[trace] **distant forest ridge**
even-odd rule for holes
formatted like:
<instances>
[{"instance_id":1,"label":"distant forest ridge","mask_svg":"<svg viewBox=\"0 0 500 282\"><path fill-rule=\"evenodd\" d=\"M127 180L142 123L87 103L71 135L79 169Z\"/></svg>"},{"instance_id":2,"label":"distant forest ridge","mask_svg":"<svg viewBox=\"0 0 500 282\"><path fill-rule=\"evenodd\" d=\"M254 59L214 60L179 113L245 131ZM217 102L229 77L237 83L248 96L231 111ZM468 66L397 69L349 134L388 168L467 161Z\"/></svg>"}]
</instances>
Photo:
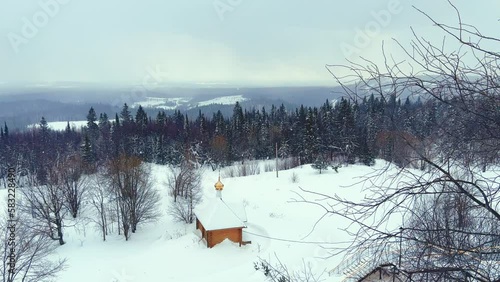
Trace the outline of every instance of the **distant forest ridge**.
<instances>
[{"instance_id":1,"label":"distant forest ridge","mask_svg":"<svg viewBox=\"0 0 500 282\"><path fill-rule=\"evenodd\" d=\"M0 164L6 165L16 163L32 172L40 175L42 183L46 165L66 156L77 157L88 167L96 168L121 155L137 156L148 162L160 164L178 164L187 157L194 159L201 164L209 164L213 167L223 166L236 161L274 158L276 147L281 158L294 157L300 164L315 163L320 166L333 163L339 164L360 162L370 166L376 158L381 158L402 166L410 165L422 169L418 155L429 156L432 152L433 144L440 142L440 131L445 125L449 128L466 123L468 132L463 132L469 136L479 136L482 132L475 132L474 119L450 110L446 104L431 100L423 102L419 100L413 102L408 98L403 102L393 95L385 99L372 95L359 101L342 98L335 103L327 101L319 107L302 106L289 110L283 105L267 108L246 110L237 102L232 108L232 114L227 116L218 111L208 116L200 111L194 119L177 110L169 114L162 110L153 116L148 114L142 107L138 108L134 116L126 103L119 114L110 117L105 112L97 113L93 107L87 113L87 124L82 131L76 131L70 127L63 131L52 131L43 117L38 128L25 132L11 132L7 123L0 129ZM492 106L477 104L481 107Z\"/></svg>"},{"instance_id":2,"label":"distant forest ridge","mask_svg":"<svg viewBox=\"0 0 500 282\"><path fill-rule=\"evenodd\" d=\"M218 87L212 87L186 88L179 87L173 88L160 87L147 91L139 91L135 88L62 87L58 88L44 87L20 89L0 90L0 122L7 122L11 130L24 130L29 125L39 122L42 115L48 122L85 120L88 109L92 106L99 113L107 113L111 116L121 111L121 107L126 103L133 109L140 103L148 115L153 116L157 114L158 110L164 110L169 114L178 109L191 118L196 118L200 109L205 115L210 116L219 110L226 116L231 115L234 103L225 103L221 101L240 96L239 103L245 109L260 108L265 107L269 111L271 106L284 104L287 109L293 109L303 105L309 107L318 107L328 99L333 102L347 96L344 89L340 87L311 87ZM402 100L409 96L409 91L403 91L397 96ZM364 95L369 95L371 91L363 90ZM156 100L154 104L150 102Z\"/></svg>"}]
</instances>

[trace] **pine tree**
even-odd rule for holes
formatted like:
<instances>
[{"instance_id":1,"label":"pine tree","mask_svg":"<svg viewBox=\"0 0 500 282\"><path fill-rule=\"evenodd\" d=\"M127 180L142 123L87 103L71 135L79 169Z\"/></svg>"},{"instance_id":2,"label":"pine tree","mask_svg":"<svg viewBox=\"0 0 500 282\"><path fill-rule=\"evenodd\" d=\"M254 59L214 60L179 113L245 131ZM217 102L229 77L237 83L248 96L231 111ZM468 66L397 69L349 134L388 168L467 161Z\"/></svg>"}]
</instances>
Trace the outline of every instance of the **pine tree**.
<instances>
[{"instance_id":1,"label":"pine tree","mask_svg":"<svg viewBox=\"0 0 500 282\"><path fill-rule=\"evenodd\" d=\"M110 126L109 119L106 113L101 113L99 119L98 126L101 131L104 128L108 128Z\"/></svg>"},{"instance_id":2,"label":"pine tree","mask_svg":"<svg viewBox=\"0 0 500 282\"><path fill-rule=\"evenodd\" d=\"M321 174L323 170L328 170L328 168L330 164L326 159L323 154L319 154L315 161L311 166L315 169L319 170L320 175Z\"/></svg>"},{"instance_id":3,"label":"pine tree","mask_svg":"<svg viewBox=\"0 0 500 282\"><path fill-rule=\"evenodd\" d=\"M45 118L42 115L41 121L40 119L39 125L43 132L44 131L48 131L48 124Z\"/></svg>"},{"instance_id":4,"label":"pine tree","mask_svg":"<svg viewBox=\"0 0 500 282\"><path fill-rule=\"evenodd\" d=\"M92 145L89 137L88 134L85 134L83 143L81 146L81 151L84 168L85 172L89 174L94 172L95 166L95 156L94 154Z\"/></svg>"},{"instance_id":5,"label":"pine tree","mask_svg":"<svg viewBox=\"0 0 500 282\"><path fill-rule=\"evenodd\" d=\"M320 146L318 137L317 118L317 108L311 109L310 107L307 112L305 124L305 131L304 142L306 145L304 154L306 162L311 162L315 159L318 154L320 150L319 146Z\"/></svg>"},{"instance_id":6,"label":"pine tree","mask_svg":"<svg viewBox=\"0 0 500 282\"><path fill-rule=\"evenodd\" d=\"M148 118L146 113L143 109L142 106L139 106L137 111L136 114L135 120L136 122L139 126L140 127L144 129L147 126L148 122Z\"/></svg>"},{"instance_id":7,"label":"pine tree","mask_svg":"<svg viewBox=\"0 0 500 282\"><path fill-rule=\"evenodd\" d=\"M5 121L4 124L4 126L3 135L5 139L8 139L9 137L9 130L7 125Z\"/></svg>"},{"instance_id":8,"label":"pine tree","mask_svg":"<svg viewBox=\"0 0 500 282\"><path fill-rule=\"evenodd\" d=\"M120 120L118 114L115 114L115 120L114 125L117 127L121 126L120 125Z\"/></svg>"},{"instance_id":9,"label":"pine tree","mask_svg":"<svg viewBox=\"0 0 500 282\"><path fill-rule=\"evenodd\" d=\"M231 118L231 135L229 141L232 149L230 153L231 153L232 158L237 159L241 158L242 154L244 154L247 148L246 143L246 137L244 132L245 122L243 111L242 107L240 105L237 101L233 109L233 114Z\"/></svg>"},{"instance_id":10,"label":"pine tree","mask_svg":"<svg viewBox=\"0 0 500 282\"><path fill-rule=\"evenodd\" d=\"M368 135L366 127L360 130L363 131L359 134L358 141L358 150L359 160L364 164L368 166L371 166L375 164L375 158L374 154L370 149L368 145Z\"/></svg>"},{"instance_id":11,"label":"pine tree","mask_svg":"<svg viewBox=\"0 0 500 282\"><path fill-rule=\"evenodd\" d=\"M349 101L343 98L338 105L338 113L336 118L336 122L339 129L339 140L340 146L342 150L346 155L348 163L354 163L355 159L354 151L356 146L355 121L354 113L351 105Z\"/></svg>"},{"instance_id":12,"label":"pine tree","mask_svg":"<svg viewBox=\"0 0 500 282\"><path fill-rule=\"evenodd\" d=\"M213 116L212 120L213 120L215 127L214 135L221 135L225 134L226 130L226 127L224 118L220 110L218 110Z\"/></svg>"},{"instance_id":13,"label":"pine tree","mask_svg":"<svg viewBox=\"0 0 500 282\"><path fill-rule=\"evenodd\" d=\"M159 111L157 115L157 116L156 120L158 124L163 125L165 124L166 120L166 115L164 111Z\"/></svg>"},{"instance_id":14,"label":"pine tree","mask_svg":"<svg viewBox=\"0 0 500 282\"><path fill-rule=\"evenodd\" d=\"M87 129L89 139L92 144L96 144L95 143L99 135L99 130L98 126L96 122L97 120L97 116L95 110L91 107L87 115L87 126L86 131Z\"/></svg>"},{"instance_id":15,"label":"pine tree","mask_svg":"<svg viewBox=\"0 0 500 282\"><path fill-rule=\"evenodd\" d=\"M116 158L122 153L122 144L123 144L121 136L121 129L120 120L118 114L115 114L115 120L112 126L112 130L111 137L114 151L113 152L113 157Z\"/></svg>"},{"instance_id":16,"label":"pine tree","mask_svg":"<svg viewBox=\"0 0 500 282\"><path fill-rule=\"evenodd\" d=\"M97 116L95 111L93 107L91 107L87 115L87 126L89 129L93 129L97 126L96 122L97 120Z\"/></svg>"},{"instance_id":17,"label":"pine tree","mask_svg":"<svg viewBox=\"0 0 500 282\"><path fill-rule=\"evenodd\" d=\"M292 155L298 156L300 160L300 165L308 161L306 156L306 152L308 144L307 144L305 136L306 136L306 122L307 112L305 107L302 104L298 110L297 108L292 118L292 130L291 128L292 133L291 142L290 141Z\"/></svg>"},{"instance_id":18,"label":"pine tree","mask_svg":"<svg viewBox=\"0 0 500 282\"><path fill-rule=\"evenodd\" d=\"M106 113L101 113L99 119L98 125L99 131L99 137L97 142L98 146L99 152L98 151L100 161L107 160L111 158L112 154L111 124Z\"/></svg>"},{"instance_id":19,"label":"pine tree","mask_svg":"<svg viewBox=\"0 0 500 282\"><path fill-rule=\"evenodd\" d=\"M338 150L338 144L335 143L335 122L334 120L332 104L327 100L324 105L320 109L320 131L321 145L324 150L329 154L329 158L332 159L333 157L333 153Z\"/></svg>"},{"instance_id":20,"label":"pine tree","mask_svg":"<svg viewBox=\"0 0 500 282\"><path fill-rule=\"evenodd\" d=\"M48 124L45 118L43 117L42 117L39 124L40 128L41 137L40 144L42 147L43 152L45 150L45 146L47 146L49 142L49 129Z\"/></svg>"},{"instance_id":21,"label":"pine tree","mask_svg":"<svg viewBox=\"0 0 500 282\"><path fill-rule=\"evenodd\" d=\"M131 113L130 113L128 105L125 102L121 112L120 111L120 115L122 122L123 125L127 125L131 123L132 122Z\"/></svg>"},{"instance_id":22,"label":"pine tree","mask_svg":"<svg viewBox=\"0 0 500 282\"><path fill-rule=\"evenodd\" d=\"M67 124L65 128L65 134L68 135L71 133L71 129L69 121L67 121Z\"/></svg>"}]
</instances>

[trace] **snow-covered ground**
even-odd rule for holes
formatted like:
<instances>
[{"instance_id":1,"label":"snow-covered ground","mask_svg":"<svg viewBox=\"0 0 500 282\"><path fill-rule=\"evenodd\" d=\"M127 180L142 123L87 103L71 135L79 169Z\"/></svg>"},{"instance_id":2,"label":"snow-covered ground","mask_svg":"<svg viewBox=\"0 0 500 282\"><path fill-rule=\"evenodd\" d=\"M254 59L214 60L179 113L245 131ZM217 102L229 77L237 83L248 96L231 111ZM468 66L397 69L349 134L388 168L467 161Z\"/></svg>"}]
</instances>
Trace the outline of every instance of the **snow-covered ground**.
<instances>
[{"instance_id":1,"label":"snow-covered ground","mask_svg":"<svg viewBox=\"0 0 500 282\"><path fill-rule=\"evenodd\" d=\"M166 166L152 165L152 171L155 178L156 187L162 195L162 217L158 222L142 225L129 241L115 234L108 236L107 242L103 242L98 231L92 223L77 222L75 226L65 228L65 245L58 247L57 255L68 259L66 270L60 273L57 281L71 282L102 281L128 282L137 281L249 281L265 281L263 273L254 269L254 264L259 258L270 259L272 263L277 262L276 256L292 270L301 270L306 263L315 274L322 274L323 281L339 281L340 277L328 276L328 272L341 262L342 256L329 257L328 247L342 247L349 238L341 228L348 227L348 222L338 217L327 217L314 227L315 223L323 214L323 210L315 205L294 202L302 193L301 188L331 195L336 194L354 200L365 197L359 177L369 174L386 164L379 160L374 167L356 165L340 168L338 174L331 170L320 173L308 165L285 171L280 171L278 179L275 172L266 172L262 169L260 175L232 178L220 178L225 185L222 194L223 199L233 202L240 202L245 206L248 219L248 228L244 229L243 239L253 243L240 247L236 244L226 241L208 250L194 226L175 222L166 212L169 202L166 187L168 170ZM215 198L216 194L213 184L217 181L218 173L206 168L203 173L203 193L205 199ZM298 177L297 183L292 183L292 173ZM0 190L4 199L6 190ZM74 224L67 220L68 225Z\"/></svg>"},{"instance_id":2,"label":"snow-covered ground","mask_svg":"<svg viewBox=\"0 0 500 282\"><path fill-rule=\"evenodd\" d=\"M166 110L173 110L178 108L182 106L186 106L188 108L193 108L211 105L213 104L224 105L233 105L237 102L247 101L248 99L243 97L243 95L234 95L232 96L227 96L219 97L203 101L197 102L192 102L192 98L187 97L173 98L150 97L146 97L145 100L139 101L132 104L131 108L136 108L140 105L145 108L158 108Z\"/></svg>"},{"instance_id":3,"label":"snow-covered ground","mask_svg":"<svg viewBox=\"0 0 500 282\"><path fill-rule=\"evenodd\" d=\"M59 121L55 122L48 122L47 124L50 129L57 131L63 131L66 129L68 121ZM78 131L83 127L87 125L87 121L86 120L82 120L80 121L69 121L70 127L73 128ZM33 125L29 125L26 127L30 129L34 127L39 129L39 124L31 124Z\"/></svg>"},{"instance_id":4,"label":"snow-covered ground","mask_svg":"<svg viewBox=\"0 0 500 282\"><path fill-rule=\"evenodd\" d=\"M219 97L199 102L192 102L192 98L185 97L179 98L172 98L150 97L146 97L146 100L136 102L132 104L131 108L138 108L140 104L144 108L155 108L167 110L174 110L182 106L185 106L190 109L198 107L213 105L233 105L237 102L243 102L249 100L241 95L234 95L232 96L227 96Z\"/></svg>"},{"instance_id":5,"label":"snow-covered ground","mask_svg":"<svg viewBox=\"0 0 500 282\"><path fill-rule=\"evenodd\" d=\"M177 98L171 98L151 97L146 97L146 100L141 101L133 103L131 107L134 108L138 108L140 104L143 108L160 108L166 110L173 110L187 103L192 99L190 98L183 97Z\"/></svg>"},{"instance_id":6,"label":"snow-covered ground","mask_svg":"<svg viewBox=\"0 0 500 282\"><path fill-rule=\"evenodd\" d=\"M205 101L199 102L198 105L199 107L214 104L230 105L234 105L237 102L242 102L247 100L249 99L245 98L241 95L235 95L233 96L228 96L220 97L212 99Z\"/></svg>"}]
</instances>

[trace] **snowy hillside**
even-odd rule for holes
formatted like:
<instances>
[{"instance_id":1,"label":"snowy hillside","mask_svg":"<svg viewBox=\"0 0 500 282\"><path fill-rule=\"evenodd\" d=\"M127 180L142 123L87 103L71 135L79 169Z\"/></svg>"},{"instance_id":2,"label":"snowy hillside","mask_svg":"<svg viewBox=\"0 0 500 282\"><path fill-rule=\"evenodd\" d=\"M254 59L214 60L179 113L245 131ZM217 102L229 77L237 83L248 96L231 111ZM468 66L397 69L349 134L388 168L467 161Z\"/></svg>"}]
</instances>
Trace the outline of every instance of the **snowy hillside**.
<instances>
[{"instance_id":1,"label":"snowy hillside","mask_svg":"<svg viewBox=\"0 0 500 282\"><path fill-rule=\"evenodd\" d=\"M50 129L57 131L63 131L66 129L68 122L66 121L58 121L56 122L48 122L47 124ZM87 125L87 121L86 120L83 120L79 121L69 121L70 127L78 131L83 127ZM40 124L33 124L26 127L29 129L34 127L38 129L39 125Z\"/></svg>"},{"instance_id":2,"label":"snowy hillside","mask_svg":"<svg viewBox=\"0 0 500 282\"><path fill-rule=\"evenodd\" d=\"M234 95L230 96L223 96L205 100L198 98L201 101L196 101L192 98L187 97L171 98L151 97L147 97L143 100L133 103L131 107L136 109L139 105L145 108L155 108L167 110L173 110L182 108L187 109L192 109L198 107L202 107L212 105L233 105L237 102L241 102L250 100L248 98L244 98L243 95Z\"/></svg>"},{"instance_id":3,"label":"snowy hillside","mask_svg":"<svg viewBox=\"0 0 500 282\"><path fill-rule=\"evenodd\" d=\"M187 225L175 222L166 212L169 201L166 190L167 166L152 165L152 170L156 180L156 187L163 197L162 204L163 216L157 223L144 225L126 242L122 236L110 235L107 241L103 242L93 223L80 219L73 226L65 229L66 244L58 248L58 255L68 259L67 269L59 275L58 281L113 281L117 282L150 281L265 281L262 273L254 269L254 264L259 258L270 259L272 263L277 262L276 256L291 269L301 270L306 263L317 274L323 273L322 278L326 281L339 281L340 277L328 275L328 272L341 262L342 256L329 257L328 247L346 247L344 242L350 238L340 229L348 226L348 222L339 218L327 217L313 229L315 223L323 214L323 210L314 205L293 202L301 192L299 187L331 195L335 194L355 200L365 196L361 191L363 185L357 184L360 176L366 175L381 167L383 162L379 161L375 167L356 165L339 169L338 173L327 171L320 174L309 165L281 172L277 179L275 172L263 172L259 175L235 178L221 178L225 185L222 195L223 199L244 204L248 218L248 228L244 229L243 239L253 243L241 247L227 240L211 249L207 249L194 225ZM213 185L217 180L218 173L208 169L203 173L203 193L205 199L215 198L215 191ZM292 184L292 174L296 174L298 181ZM74 224L67 219L68 226Z\"/></svg>"},{"instance_id":4,"label":"snowy hillside","mask_svg":"<svg viewBox=\"0 0 500 282\"><path fill-rule=\"evenodd\" d=\"M133 108L137 108L140 106L139 105L145 108L157 108L167 110L173 110L185 105L191 101L191 98L185 98L181 97L177 98L171 98L151 97L146 97L146 99L145 100L133 103L131 107Z\"/></svg>"},{"instance_id":5,"label":"snowy hillside","mask_svg":"<svg viewBox=\"0 0 500 282\"><path fill-rule=\"evenodd\" d=\"M241 95L233 95L235 96L230 96L220 97L204 101L198 103L198 106L205 106L213 104L229 105L233 105L237 102L240 102L248 100Z\"/></svg>"}]
</instances>

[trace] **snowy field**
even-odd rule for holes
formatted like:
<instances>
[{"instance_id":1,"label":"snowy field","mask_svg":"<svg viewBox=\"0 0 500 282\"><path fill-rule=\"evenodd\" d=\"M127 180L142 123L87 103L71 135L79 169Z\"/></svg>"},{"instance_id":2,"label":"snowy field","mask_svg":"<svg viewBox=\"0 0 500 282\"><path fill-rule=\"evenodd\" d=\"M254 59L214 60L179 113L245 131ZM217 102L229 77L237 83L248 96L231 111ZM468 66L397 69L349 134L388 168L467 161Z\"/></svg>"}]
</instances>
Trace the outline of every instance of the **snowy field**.
<instances>
[{"instance_id":1,"label":"snowy field","mask_svg":"<svg viewBox=\"0 0 500 282\"><path fill-rule=\"evenodd\" d=\"M63 131L67 128L68 121L59 121L55 122L47 122L48 127L53 130L58 131ZM80 120L82 121L69 121L70 126L71 128L77 130L75 131L80 131L82 127L86 126L88 121L84 120ZM29 125L26 127L30 129L34 127L39 129L40 125L38 124L31 124L33 125Z\"/></svg>"},{"instance_id":2,"label":"snowy field","mask_svg":"<svg viewBox=\"0 0 500 282\"><path fill-rule=\"evenodd\" d=\"M379 160L374 167L355 165L341 168L338 173L331 170L325 171L321 174L307 165L290 170L280 172L278 179L275 172L264 172L264 162L260 163L262 172L258 175L220 179L225 185L222 195L223 199L234 202L241 202L245 206L248 219L248 228L244 229L243 239L253 243L241 247L229 241L225 241L211 249L206 249L206 243L200 240L200 233L196 231L194 224L188 225L175 222L166 212L169 201L166 188L168 167L157 165L152 166L156 187L162 195L162 217L158 222L142 225L129 241L125 241L123 236L110 235L104 243L94 224L80 220L76 222L66 221L66 225L75 225L65 229L65 238L66 244L58 248L57 255L67 259L67 269L60 273L57 281L84 282L88 281L119 282L146 281L242 281L266 281L262 272L254 270L254 262L261 258L277 262L276 256L290 269L301 270L305 264L309 267L325 281L340 281L341 277L329 276L328 272L340 263L344 256L329 257L328 247L342 247L349 238L341 228L345 228L349 222L332 216L324 219L313 229L316 222L325 212L319 207L314 205L294 202L298 197L297 193L305 194L298 187L331 195L336 194L354 200L365 197L360 177L370 174L386 164ZM203 189L204 199L214 198L216 194L213 184L217 181L218 173L206 168L203 174ZM292 183L292 173L297 176L298 182ZM1 190L3 200L6 196L6 190Z\"/></svg>"},{"instance_id":3,"label":"snowy field","mask_svg":"<svg viewBox=\"0 0 500 282\"><path fill-rule=\"evenodd\" d=\"M214 104L229 105L233 105L237 102L247 101L248 99L243 97L242 95L235 95L231 96L225 96L198 102L196 103L191 103L192 98L185 97L177 98L146 97L144 100L136 102L131 105L131 108L138 108L140 104L144 108L157 108L167 110L174 110L182 106L186 106L191 109L193 108L211 105Z\"/></svg>"},{"instance_id":4,"label":"snowy field","mask_svg":"<svg viewBox=\"0 0 500 282\"><path fill-rule=\"evenodd\" d=\"M230 105L234 105L237 102L242 102L248 100L248 99L243 97L243 95L236 95L232 96L228 96L220 97L197 103L199 107L214 104Z\"/></svg>"},{"instance_id":5,"label":"snowy field","mask_svg":"<svg viewBox=\"0 0 500 282\"><path fill-rule=\"evenodd\" d=\"M184 97L176 98L172 98L150 97L146 97L146 99L142 101L136 102L132 104L131 108L139 108L137 107L141 106L144 108L160 108L166 110L173 110L187 103L192 99L190 98L182 98Z\"/></svg>"}]
</instances>

